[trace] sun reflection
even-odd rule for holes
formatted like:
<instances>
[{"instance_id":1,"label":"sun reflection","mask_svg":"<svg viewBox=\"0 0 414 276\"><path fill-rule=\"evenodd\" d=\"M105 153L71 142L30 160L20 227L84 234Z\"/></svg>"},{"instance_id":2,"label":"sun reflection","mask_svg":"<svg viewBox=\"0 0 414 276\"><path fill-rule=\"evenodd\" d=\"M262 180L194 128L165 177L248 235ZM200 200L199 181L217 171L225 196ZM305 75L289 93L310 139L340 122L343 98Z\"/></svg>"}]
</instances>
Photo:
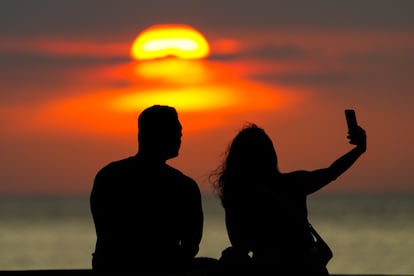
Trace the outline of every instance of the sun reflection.
<instances>
[{"instance_id":1,"label":"sun reflection","mask_svg":"<svg viewBox=\"0 0 414 276\"><path fill-rule=\"evenodd\" d=\"M187 132L206 130L228 123L235 116L250 118L252 113L265 112L272 110L287 110L305 98L296 90L291 92L285 88L249 80L239 70L240 63L230 64L205 60L193 61L188 61L176 59L172 60L167 59L140 63L130 66L120 66L118 70L114 69L111 75L106 75L107 71L103 70L104 75L115 80L127 77L131 83L122 87L108 87L103 90L87 91L79 91L78 95L48 102L38 110L42 111L31 117L38 122L33 125L41 125L49 129L63 131L87 133L105 133L109 135L131 133L136 131L134 122L138 113L147 107L156 104L162 104L174 106L185 121ZM254 68L249 64L243 64L244 68Z\"/></svg>"},{"instance_id":2,"label":"sun reflection","mask_svg":"<svg viewBox=\"0 0 414 276\"><path fill-rule=\"evenodd\" d=\"M148 79L162 80L177 84L194 84L204 82L208 79L211 74L208 69L202 61L187 60L177 59L163 59L161 60L156 60L139 63L135 65L134 71L137 77Z\"/></svg>"},{"instance_id":3,"label":"sun reflection","mask_svg":"<svg viewBox=\"0 0 414 276\"><path fill-rule=\"evenodd\" d=\"M233 91L220 87L190 87L188 88L182 88L166 90L162 89L137 92L123 95L114 100L111 104L112 107L120 111L129 112L144 108L154 104L164 104L174 106L179 110L183 112L190 111L200 111L224 109L236 106L241 103L241 99L239 99L234 95Z\"/></svg>"}]
</instances>

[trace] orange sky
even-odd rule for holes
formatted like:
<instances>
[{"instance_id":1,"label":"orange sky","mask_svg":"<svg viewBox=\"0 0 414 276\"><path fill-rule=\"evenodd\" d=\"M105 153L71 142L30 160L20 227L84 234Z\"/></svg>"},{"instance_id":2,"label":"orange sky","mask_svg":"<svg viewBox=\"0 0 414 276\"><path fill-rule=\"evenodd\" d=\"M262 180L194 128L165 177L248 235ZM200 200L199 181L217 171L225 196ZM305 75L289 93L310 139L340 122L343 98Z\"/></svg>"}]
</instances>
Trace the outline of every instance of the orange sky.
<instances>
[{"instance_id":1,"label":"orange sky","mask_svg":"<svg viewBox=\"0 0 414 276\"><path fill-rule=\"evenodd\" d=\"M359 123L366 129L368 136L368 151L353 167L324 191L350 193L414 192L414 183L410 168L414 161L414 152L411 143L414 139L413 80L409 72L414 66L414 37L411 28L385 28L378 26L327 28L261 28L254 25L246 29L224 25L222 29L206 24L197 29L207 37L211 50L209 57L201 60L163 59L148 61L131 60L129 54L134 38L144 28L138 28L127 34L113 32L100 36L71 33L58 35L47 33L12 35L4 32L0 38L1 78L0 126L2 130L0 141L2 145L0 187L0 194L88 194L95 174L100 167L111 161L135 154L137 150L136 131L136 119L141 110L152 104L170 104L176 106L184 128L183 144L179 157L169 162L196 180L205 192L211 191L208 176L219 164L226 146L245 122L255 122L265 128L274 141L278 153L280 170L313 169L330 165L335 159L351 148L346 139L345 108L356 108Z\"/></svg>"}]
</instances>

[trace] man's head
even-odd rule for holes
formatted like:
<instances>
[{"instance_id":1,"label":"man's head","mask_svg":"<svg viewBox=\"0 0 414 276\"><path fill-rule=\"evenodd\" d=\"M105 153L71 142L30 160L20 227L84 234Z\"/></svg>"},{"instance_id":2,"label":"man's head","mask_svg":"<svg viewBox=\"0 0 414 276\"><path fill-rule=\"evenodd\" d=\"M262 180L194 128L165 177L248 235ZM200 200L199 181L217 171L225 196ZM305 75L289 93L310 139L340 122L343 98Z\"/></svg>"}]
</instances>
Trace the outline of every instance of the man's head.
<instances>
[{"instance_id":1,"label":"man's head","mask_svg":"<svg viewBox=\"0 0 414 276\"><path fill-rule=\"evenodd\" d=\"M138 132L139 152L145 153L147 155L152 155L152 157L166 160L178 156L179 149L181 144L182 128L178 118L178 115L174 107L163 105L154 105L144 110L138 117Z\"/></svg>"}]
</instances>

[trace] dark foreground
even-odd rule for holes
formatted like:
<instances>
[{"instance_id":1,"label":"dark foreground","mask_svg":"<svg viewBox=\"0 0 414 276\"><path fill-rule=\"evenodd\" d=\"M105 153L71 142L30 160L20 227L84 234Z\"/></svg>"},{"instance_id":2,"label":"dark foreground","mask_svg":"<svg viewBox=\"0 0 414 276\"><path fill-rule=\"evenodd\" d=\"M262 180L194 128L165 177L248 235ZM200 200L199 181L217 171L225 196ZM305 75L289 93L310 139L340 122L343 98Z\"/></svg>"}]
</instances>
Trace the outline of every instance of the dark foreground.
<instances>
[{"instance_id":1,"label":"dark foreground","mask_svg":"<svg viewBox=\"0 0 414 276\"><path fill-rule=\"evenodd\" d=\"M38 275L38 276L42 275L67 276L88 275L92 275L101 274L88 269L44 269L40 270L0 270L0 276L13 275ZM201 270L197 270L182 272L181 273L175 272L169 272L144 271L136 270L138 271L129 271L128 275L132 272L135 275L142 275L165 276L203 276L212 275L211 271ZM331 276L410 276L408 275L383 274L331 274ZM119 270L113 275L122 275ZM102 273L102 275L107 275L108 271Z\"/></svg>"}]
</instances>

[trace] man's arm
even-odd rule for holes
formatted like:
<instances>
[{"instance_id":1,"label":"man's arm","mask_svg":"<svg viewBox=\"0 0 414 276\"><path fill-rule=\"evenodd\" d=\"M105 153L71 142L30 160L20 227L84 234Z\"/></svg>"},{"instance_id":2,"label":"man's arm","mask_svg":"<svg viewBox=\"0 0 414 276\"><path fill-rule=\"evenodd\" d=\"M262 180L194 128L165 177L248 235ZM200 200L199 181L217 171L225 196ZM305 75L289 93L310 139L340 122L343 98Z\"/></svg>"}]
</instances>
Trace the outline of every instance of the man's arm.
<instances>
[{"instance_id":1,"label":"man's arm","mask_svg":"<svg viewBox=\"0 0 414 276\"><path fill-rule=\"evenodd\" d=\"M186 205L184 208L185 214L184 224L183 229L183 234L181 242L181 246L183 257L187 259L192 258L196 256L199 250L199 245L201 241L203 232L203 226L204 218L202 206L202 199L200 190L196 182L190 179L189 181L186 193L187 194Z\"/></svg>"}]
</instances>

